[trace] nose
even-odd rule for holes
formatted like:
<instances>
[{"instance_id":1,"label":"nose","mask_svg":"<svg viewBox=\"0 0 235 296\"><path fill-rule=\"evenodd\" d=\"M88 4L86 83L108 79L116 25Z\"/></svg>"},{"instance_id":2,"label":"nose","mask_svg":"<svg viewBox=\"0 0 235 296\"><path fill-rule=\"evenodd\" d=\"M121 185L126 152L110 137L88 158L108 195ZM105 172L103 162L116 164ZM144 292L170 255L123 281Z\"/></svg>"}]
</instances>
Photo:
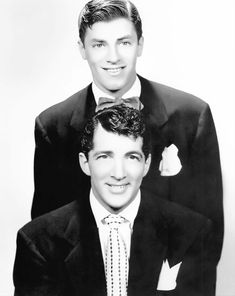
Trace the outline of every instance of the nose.
<instances>
[{"instance_id":1,"label":"nose","mask_svg":"<svg viewBox=\"0 0 235 296\"><path fill-rule=\"evenodd\" d=\"M118 62L120 58L118 49L116 45L112 46L110 46L108 50L107 57L107 62L114 64Z\"/></svg>"},{"instance_id":2,"label":"nose","mask_svg":"<svg viewBox=\"0 0 235 296\"><path fill-rule=\"evenodd\" d=\"M116 160L113 165L112 171L111 174L112 178L114 178L114 179L119 181L125 179L126 177L126 171L125 166L123 162L119 160Z\"/></svg>"}]
</instances>

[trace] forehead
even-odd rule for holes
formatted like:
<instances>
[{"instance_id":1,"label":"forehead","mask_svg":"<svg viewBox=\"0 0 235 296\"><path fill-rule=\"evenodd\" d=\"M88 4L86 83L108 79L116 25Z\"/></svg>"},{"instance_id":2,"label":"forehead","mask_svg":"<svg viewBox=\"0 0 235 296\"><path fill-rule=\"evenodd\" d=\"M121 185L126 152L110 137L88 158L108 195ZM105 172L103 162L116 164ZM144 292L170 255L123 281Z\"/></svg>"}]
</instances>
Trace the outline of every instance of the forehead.
<instances>
[{"instance_id":1,"label":"forehead","mask_svg":"<svg viewBox=\"0 0 235 296\"><path fill-rule=\"evenodd\" d=\"M88 27L86 31L85 40L97 39L101 40L105 40L120 39L126 36L128 36L131 38L137 38L137 34L133 23L129 20L125 18L118 18L108 21L103 21L94 23L91 27L91 28Z\"/></svg>"},{"instance_id":2,"label":"forehead","mask_svg":"<svg viewBox=\"0 0 235 296\"><path fill-rule=\"evenodd\" d=\"M135 151L142 152L142 149L143 141L142 137L137 137L139 138L135 139L132 137L125 136L123 135L119 135L111 132L107 132L99 123L94 132L93 143L93 147L92 151L94 152L101 151L111 151L114 153L118 154L122 153L123 154L127 153L131 151Z\"/></svg>"}]
</instances>

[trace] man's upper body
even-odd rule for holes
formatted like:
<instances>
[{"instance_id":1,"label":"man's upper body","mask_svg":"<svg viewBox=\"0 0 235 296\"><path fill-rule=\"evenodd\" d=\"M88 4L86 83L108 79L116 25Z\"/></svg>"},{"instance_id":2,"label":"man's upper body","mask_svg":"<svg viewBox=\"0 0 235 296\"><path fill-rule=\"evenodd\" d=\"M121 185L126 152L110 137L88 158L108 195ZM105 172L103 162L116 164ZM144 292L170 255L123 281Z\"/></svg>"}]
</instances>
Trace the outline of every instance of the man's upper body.
<instances>
[{"instance_id":1,"label":"man's upper body","mask_svg":"<svg viewBox=\"0 0 235 296\"><path fill-rule=\"evenodd\" d=\"M140 99L144 106L142 112L149 120L152 126L153 142L152 161L148 175L144 178L142 187L151 191L162 198L171 200L188 207L210 218L215 224L216 261L219 259L221 249L223 233L223 217L221 176L218 145L215 128L209 106L202 101L182 92L150 81L140 77L142 93ZM90 190L90 180L83 173L77 161L80 144L78 140L83 130L86 121L95 111L96 105L91 86L90 85L67 100L56 105L43 112L36 120L35 135L36 139L35 162L35 190L32 214L33 218L68 203ZM174 176L174 165L172 175L163 175L159 168L164 149L173 144L178 148L178 157L182 165L180 172Z\"/></svg>"},{"instance_id":2,"label":"man's upper body","mask_svg":"<svg viewBox=\"0 0 235 296\"><path fill-rule=\"evenodd\" d=\"M139 189L143 179L147 174L151 163L151 133L142 113L135 109L123 104L100 110L86 123L81 138L81 149L79 153L79 162L82 170L90 179L91 186L90 195L83 193L78 200L58 209L34 219L18 232L17 247L14 269L15 296L82 295L91 296L106 295L111 296L122 295L134 296L143 295L182 295L209 296L214 294L214 279L210 269L214 268L210 254L211 248L212 222L204 216L179 205L159 198L155 194ZM109 226L110 218L124 221L121 225ZM125 262L124 268L126 272L122 277L121 262ZM121 254L122 245L125 251Z\"/></svg>"},{"instance_id":3,"label":"man's upper body","mask_svg":"<svg viewBox=\"0 0 235 296\"><path fill-rule=\"evenodd\" d=\"M90 206L89 195L81 198L79 202L75 201L63 207L35 219L20 230L18 234L17 245L17 251L14 269L15 296L53 296L61 295L102 296L106 295L105 275L101 244L99 240L99 233L93 213ZM208 240L211 226L210 221L203 216L171 202L161 199L151 193L142 191L140 207L134 222L132 233L129 266L128 296L158 295L203 296L213 295L214 289L210 276L210 263L208 259ZM171 268L161 274L163 261L167 259ZM172 274L174 268L182 261L177 276ZM162 284L158 283L160 275Z\"/></svg>"},{"instance_id":4,"label":"man's upper body","mask_svg":"<svg viewBox=\"0 0 235 296\"><path fill-rule=\"evenodd\" d=\"M87 60L93 77L93 83L66 100L42 112L36 119L35 134L36 141L35 160L35 190L32 211L33 218L63 205L89 192L90 180L82 172L77 162L77 151L81 151L79 138L83 130L86 119L94 113L99 100L98 93L114 97L125 97L130 91L133 96L138 95L143 107L142 112L151 126L153 145L151 169L141 185L163 199L174 201L202 214L213 221L213 230L214 248L211 252L216 266L219 259L222 246L223 232L222 183L218 144L214 124L209 106L201 100L183 92L150 81L136 75L136 62L143 50L143 40L141 24L141 20L135 7L127 1L111 0L93 0L86 5L79 18L80 50L83 58ZM138 87L138 78L141 84Z\"/></svg>"}]
</instances>

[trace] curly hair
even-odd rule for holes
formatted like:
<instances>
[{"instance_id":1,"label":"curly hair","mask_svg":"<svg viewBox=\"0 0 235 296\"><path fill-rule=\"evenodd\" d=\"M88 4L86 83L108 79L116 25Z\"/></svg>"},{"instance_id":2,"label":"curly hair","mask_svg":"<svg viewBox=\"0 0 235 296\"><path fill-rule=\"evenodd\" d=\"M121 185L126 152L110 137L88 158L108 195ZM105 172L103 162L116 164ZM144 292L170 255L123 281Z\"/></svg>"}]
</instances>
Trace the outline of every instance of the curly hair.
<instances>
[{"instance_id":1,"label":"curly hair","mask_svg":"<svg viewBox=\"0 0 235 296\"><path fill-rule=\"evenodd\" d=\"M146 159L151 151L151 140L150 133L148 129L143 116L141 112L133 108L128 107L124 104L120 104L112 107L106 108L97 112L91 119L89 119L84 128L81 139L81 145L82 151L88 159L88 154L93 148L93 141L94 133L99 123L107 131L119 135L130 137L136 139L139 137L143 138L143 145L142 150Z\"/></svg>"}]
</instances>

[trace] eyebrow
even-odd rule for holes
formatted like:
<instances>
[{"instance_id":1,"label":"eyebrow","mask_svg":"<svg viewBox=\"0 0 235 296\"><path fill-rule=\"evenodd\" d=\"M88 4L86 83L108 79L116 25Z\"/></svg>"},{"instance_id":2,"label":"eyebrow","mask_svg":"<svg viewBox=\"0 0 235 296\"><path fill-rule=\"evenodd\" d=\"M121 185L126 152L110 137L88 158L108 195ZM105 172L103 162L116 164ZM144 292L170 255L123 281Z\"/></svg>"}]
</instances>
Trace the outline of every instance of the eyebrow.
<instances>
[{"instance_id":1,"label":"eyebrow","mask_svg":"<svg viewBox=\"0 0 235 296\"><path fill-rule=\"evenodd\" d=\"M113 151L106 150L102 151L103 150L95 152L93 156L95 157L101 154L112 155L114 154ZM129 151L126 153L124 154L127 156L134 154L136 154L142 158L143 158L143 153L138 151L132 150L134 151Z\"/></svg>"},{"instance_id":2,"label":"eyebrow","mask_svg":"<svg viewBox=\"0 0 235 296\"><path fill-rule=\"evenodd\" d=\"M93 38L89 41L94 42L106 42L104 40L95 38Z\"/></svg>"},{"instance_id":3,"label":"eyebrow","mask_svg":"<svg viewBox=\"0 0 235 296\"><path fill-rule=\"evenodd\" d=\"M132 39L132 36L130 35L126 35L122 37L121 37L116 40L121 41L125 39Z\"/></svg>"},{"instance_id":4,"label":"eyebrow","mask_svg":"<svg viewBox=\"0 0 235 296\"><path fill-rule=\"evenodd\" d=\"M105 40L96 38L93 38L89 41L91 42L95 42L102 43L107 42ZM127 39L132 39L132 36L130 35L126 35L124 36L123 36L117 39L119 41L121 41Z\"/></svg>"},{"instance_id":5,"label":"eyebrow","mask_svg":"<svg viewBox=\"0 0 235 296\"><path fill-rule=\"evenodd\" d=\"M104 154L111 155L114 153L111 151L105 151L107 150L103 151L102 150L100 151L95 152L93 156L95 157L101 154Z\"/></svg>"}]
</instances>

